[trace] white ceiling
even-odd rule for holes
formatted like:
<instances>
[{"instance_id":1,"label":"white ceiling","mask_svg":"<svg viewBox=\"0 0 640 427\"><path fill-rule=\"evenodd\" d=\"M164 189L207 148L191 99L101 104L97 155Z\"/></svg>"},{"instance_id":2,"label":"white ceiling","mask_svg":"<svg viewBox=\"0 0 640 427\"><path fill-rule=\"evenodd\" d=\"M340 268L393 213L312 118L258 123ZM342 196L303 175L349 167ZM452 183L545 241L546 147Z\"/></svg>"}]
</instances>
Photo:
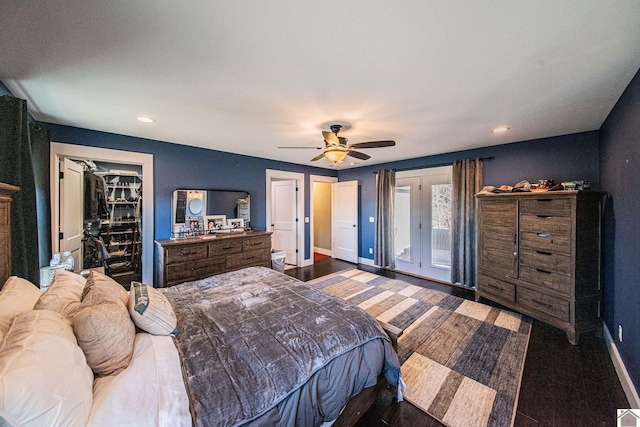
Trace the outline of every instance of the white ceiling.
<instances>
[{"instance_id":1,"label":"white ceiling","mask_svg":"<svg viewBox=\"0 0 640 427\"><path fill-rule=\"evenodd\" d=\"M323 147L321 132L334 122L349 122L353 128L341 134L353 143L394 138L397 147L365 150L372 158L354 166L404 159L485 146L598 129L640 66L640 0L460 1L399 0L311 1L130 0L126 1L2 0L0 7L0 78L15 95L28 100L30 111L37 120L328 168L332 165L325 159L310 163L317 150L277 149L281 146ZM507 134L493 134L489 131L500 124L512 127ZM157 122L146 125L135 120L138 115L152 116ZM348 161L336 168L354 167Z\"/></svg>"}]
</instances>

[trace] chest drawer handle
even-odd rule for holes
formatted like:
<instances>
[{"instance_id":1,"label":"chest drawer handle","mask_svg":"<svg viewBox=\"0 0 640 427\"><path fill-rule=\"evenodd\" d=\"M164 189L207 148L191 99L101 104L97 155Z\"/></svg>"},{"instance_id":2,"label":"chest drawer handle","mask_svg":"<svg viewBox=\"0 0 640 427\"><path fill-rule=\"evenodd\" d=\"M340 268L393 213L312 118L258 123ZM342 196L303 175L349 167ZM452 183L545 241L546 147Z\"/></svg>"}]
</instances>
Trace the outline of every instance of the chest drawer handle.
<instances>
[{"instance_id":1,"label":"chest drawer handle","mask_svg":"<svg viewBox=\"0 0 640 427\"><path fill-rule=\"evenodd\" d=\"M545 307L551 309L553 308L553 305L547 304L543 302L537 300L533 298L532 297L531 301L537 304Z\"/></svg>"},{"instance_id":2,"label":"chest drawer handle","mask_svg":"<svg viewBox=\"0 0 640 427\"><path fill-rule=\"evenodd\" d=\"M550 237L553 235L550 233L537 233L538 236L543 237Z\"/></svg>"},{"instance_id":3,"label":"chest drawer handle","mask_svg":"<svg viewBox=\"0 0 640 427\"><path fill-rule=\"evenodd\" d=\"M548 274L553 274L549 271L548 271L540 269L537 269L535 270L541 273Z\"/></svg>"},{"instance_id":4,"label":"chest drawer handle","mask_svg":"<svg viewBox=\"0 0 640 427\"><path fill-rule=\"evenodd\" d=\"M487 284L488 287L492 288L497 290L504 291L505 289L499 286L494 285L490 284Z\"/></svg>"},{"instance_id":5,"label":"chest drawer handle","mask_svg":"<svg viewBox=\"0 0 640 427\"><path fill-rule=\"evenodd\" d=\"M536 250L536 254L537 253L541 255L545 255L548 256L552 255L552 253L543 251Z\"/></svg>"},{"instance_id":6,"label":"chest drawer handle","mask_svg":"<svg viewBox=\"0 0 640 427\"><path fill-rule=\"evenodd\" d=\"M538 214L536 215L539 219L540 218L548 219L553 217L552 215L548 215Z\"/></svg>"}]
</instances>

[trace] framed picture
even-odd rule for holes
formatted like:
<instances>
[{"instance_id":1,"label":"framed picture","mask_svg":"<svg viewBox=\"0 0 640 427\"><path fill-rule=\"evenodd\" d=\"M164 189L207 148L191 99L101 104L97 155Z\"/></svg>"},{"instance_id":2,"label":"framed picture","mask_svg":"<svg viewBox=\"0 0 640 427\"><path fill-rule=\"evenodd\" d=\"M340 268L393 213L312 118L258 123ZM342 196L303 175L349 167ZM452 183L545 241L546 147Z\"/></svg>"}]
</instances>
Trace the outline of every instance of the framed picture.
<instances>
[{"instance_id":1,"label":"framed picture","mask_svg":"<svg viewBox=\"0 0 640 427\"><path fill-rule=\"evenodd\" d=\"M188 218L189 223L189 227L192 231L196 231L201 230L202 225L203 225L202 221L202 217L194 216Z\"/></svg>"},{"instance_id":2,"label":"framed picture","mask_svg":"<svg viewBox=\"0 0 640 427\"><path fill-rule=\"evenodd\" d=\"M206 215L205 218L205 231L212 231L219 230L225 228L227 224L226 215Z\"/></svg>"},{"instance_id":3,"label":"framed picture","mask_svg":"<svg viewBox=\"0 0 640 427\"><path fill-rule=\"evenodd\" d=\"M235 218L231 219L227 219L227 226L232 229L244 229L244 219L242 218Z\"/></svg>"}]
</instances>

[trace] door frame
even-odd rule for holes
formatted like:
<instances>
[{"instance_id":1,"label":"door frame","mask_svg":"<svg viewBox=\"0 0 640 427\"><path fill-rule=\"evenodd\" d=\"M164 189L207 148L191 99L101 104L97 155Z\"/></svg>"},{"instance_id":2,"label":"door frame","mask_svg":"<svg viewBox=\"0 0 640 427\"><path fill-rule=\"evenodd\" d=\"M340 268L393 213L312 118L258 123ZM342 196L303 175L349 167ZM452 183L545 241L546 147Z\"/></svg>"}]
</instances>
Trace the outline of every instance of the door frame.
<instances>
[{"instance_id":1,"label":"door frame","mask_svg":"<svg viewBox=\"0 0 640 427\"><path fill-rule=\"evenodd\" d=\"M59 169L59 160L64 157L72 159L88 159L116 163L141 165L142 171L142 282L153 285L154 265L154 212L153 155L151 154L70 144L56 142L52 142L50 154L51 220L51 232L52 250L54 254L59 251L58 229L59 219L59 190L58 185Z\"/></svg>"},{"instance_id":2,"label":"door frame","mask_svg":"<svg viewBox=\"0 0 640 427\"><path fill-rule=\"evenodd\" d=\"M314 213L314 182L333 183L339 182L337 177L324 176L316 175L310 175L310 191L311 195L310 200L310 234L311 262L310 264L314 264L313 248L315 240L314 231L314 224L315 220ZM333 235L332 237L332 248L333 246ZM333 228L332 223L329 227Z\"/></svg>"},{"instance_id":3,"label":"door frame","mask_svg":"<svg viewBox=\"0 0 640 427\"><path fill-rule=\"evenodd\" d=\"M296 209L298 216L296 224L297 242L298 253L296 255L296 266L301 267L313 264L313 260L310 262L304 258L306 249L304 227L305 223L304 219L305 193L305 174L271 169L266 169L266 227L268 231L271 226L271 182L279 180L296 180L298 190L296 200Z\"/></svg>"}]
</instances>

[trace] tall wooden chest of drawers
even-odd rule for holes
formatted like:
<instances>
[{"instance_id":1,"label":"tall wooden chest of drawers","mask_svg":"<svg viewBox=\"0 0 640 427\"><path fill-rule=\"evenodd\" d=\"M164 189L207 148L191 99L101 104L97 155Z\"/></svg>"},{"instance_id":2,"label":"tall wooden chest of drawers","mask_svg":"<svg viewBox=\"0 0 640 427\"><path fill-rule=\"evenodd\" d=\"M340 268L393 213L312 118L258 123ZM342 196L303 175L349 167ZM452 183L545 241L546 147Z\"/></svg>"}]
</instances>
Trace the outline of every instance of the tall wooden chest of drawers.
<instances>
[{"instance_id":1,"label":"tall wooden chest of drawers","mask_svg":"<svg viewBox=\"0 0 640 427\"><path fill-rule=\"evenodd\" d=\"M250 266L259 266L270 267L271 259L271 232L256 231L249 232L208 235L203 238L197 237L161 240L155 241L158 258L157 287L163 287L171 286L181 283L201 279L209 276Z\"/></svg>"},{"instance_id":2,"label":"tall wooden chest of drawers","mask_svg":"<svg viewBox=\"0 0 640 427\"><path fill-rule=\"evenodd\" d=\"M602 289L601 282L601 228L603 193L595 192L560 191L556 192L543 192L478 195L478 267L477 298L483 297L564 330L571 344L577 344L579 333L598 328L601 324Z\"/></svg>"}]
</instances>

